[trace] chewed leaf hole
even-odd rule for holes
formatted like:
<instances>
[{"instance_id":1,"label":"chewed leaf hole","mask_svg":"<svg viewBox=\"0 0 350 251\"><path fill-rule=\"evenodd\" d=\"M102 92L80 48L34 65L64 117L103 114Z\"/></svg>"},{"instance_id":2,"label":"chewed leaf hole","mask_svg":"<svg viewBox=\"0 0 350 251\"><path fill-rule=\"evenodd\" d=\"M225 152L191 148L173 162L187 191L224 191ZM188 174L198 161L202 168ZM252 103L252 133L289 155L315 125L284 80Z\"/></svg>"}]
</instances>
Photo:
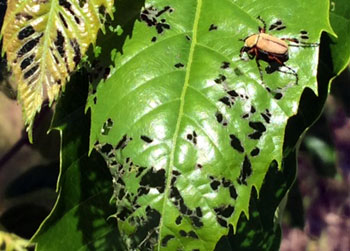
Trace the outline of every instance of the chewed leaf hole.
<instances>
[{"instance_id":1,"label":"chewed leaf hole","mask_svg":"<svg viewBox=\"0 0 350 251\"><path fill-rule=\"evenodd\" d=\"M247 185L247 179L252 173L252 168L251 163L248 157L246 155L243 163L241 171L239 178L238 177L237 181L239 184Z\"/></svg>"},{"instance_id":2,"label":"chewed leaf hole","mask_svg":"<svg viewBox=\"0 0 350 251\"><path fill-rule=\"evenodd\" d=\"M149 137L144 135L141 135L140 137L144 142L148 143L152 143L153 141L154 140Z\"/></svg>"},{"instance_id":3,"label":"chewed leaf hole","mask_svg":"<svg viewBox=\"0 0 350 251\"><path fill-rule=\"evenodd\" d=\"M164 193L163 192L165 188L165 170L163 169L156 171L152 168L148 170L146 174L143 175L141 181L140 180L140 185L146 187L146 186L150 187L157 188L160 193Z\"/></svg>"},{"instance_id":4,"label":"chewed leaf hole","mask_svg":"<svg viewBox=\"0 0 350 251\"><path fill-rule=\"evenodd\" d=\"M133 140L132 138L127 136L128 135L124 135L123 137L118 143L115 149L117 150L121 149L119 150L123 150L126 147L129 142Z\"/></svg>"},{"instance_id":5,"label":"chewed leaf hole","mask_svg":"<svg viewBox=\"0 0 350 251\"><path fill-rule=\"evenodd\" d=\"M164 7L162 10L158 10L158 9L152 6L149 7L143 10L140 16L141 21L145 22L149 27L155 27L158 34L162 34L165 30L169 30L171 26L167 23L166 18L161 18L162 15L167 12L172 13L173 9L169 6Z\"/></svg>"},{"instance_id":6,"label":"chewed leaf hole","mask_svg":"<svg viewBox=\"0 0 350 251\"><path fill-rule=\"evenodd\" d=\"M35 33L35 31L33 27L33 26L30 25L21 30L18 34L18 39L21 40L25 39L26 38Z\"/></svg>"},{"instance_id":7,"label":"chewed leaf hole","mask_svg":"<svg viewBox=\"0 0 350 251\"><path fill-rule=\"evenodd\" d=\"M175 67L178 68L183 68L184 66L184 64L180 63L175 64Z\"/></svg>"},{"instance_id":8,"label":"chewed leaf hole","mask_svg":"<svg viewBox=\"0 0 350 251\"><path fill-rule=\"evenodd\" d=\"M245 152L244 151L244 149L241 143L241 142L235 135L231 134L230 133L231 144L232 148L236 150L241 153Z\"/></svg>"},{"instance_id":9,"label":"chewed leaf hole","mask_svg":"<svg viewBox=\"0 0 350 251\"><path fill-rule=\"evenodd\" d=\"M222 62L222 64L220 68L223 69L228 69L230 67L230 63L228 62Z\"/></svg>"},{"instance_id":10,"label":"chewed leaf hole","mask_svg":"<svg viewBox=\"0 0 350 251\"><path fill-rule=\"evenodd\" d=\"M217 30L218 28L216 25L212 24L211 24L209 28L209 31Z\"/></svg>"},{"instance_id":11,"label":"chewed leaf hole","mask_svg":"<svg viewBox=\"0 0 350 251\"><path fill-rule=\"evenodd\" d=\"M112 119L110 117L103 125L101 130L101 134L104 135L108 135L109 133L109 132L113 126L113 124L114 124Z\"/></svg>"},{"instance_id":12,"label":"chewed leaf hole","mask_svg":"<svg viewBox=\"0 0 350 251\"><path fill-rule=\"evenodd\" d=\"M175 236L173 235L166 235L162 240L161 245L164 247L166 247L168 243L171 239L175 238Z\"/></svg>"}]
</instances>

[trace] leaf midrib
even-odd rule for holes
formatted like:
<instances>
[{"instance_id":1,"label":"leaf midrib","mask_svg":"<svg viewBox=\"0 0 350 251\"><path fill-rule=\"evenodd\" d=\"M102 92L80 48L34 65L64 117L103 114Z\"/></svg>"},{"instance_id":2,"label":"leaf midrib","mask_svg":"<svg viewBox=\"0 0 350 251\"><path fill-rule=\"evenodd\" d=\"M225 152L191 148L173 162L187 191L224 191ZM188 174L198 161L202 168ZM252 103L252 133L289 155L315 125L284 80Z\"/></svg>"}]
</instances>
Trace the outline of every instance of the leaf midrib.
<instances>
[{"instance_id":1,"label":"leaf midrib","mask_svg":"<svg viewBox=\"0 0 350 251\"><path fill-rule=\"evenodd\" d=\"M165 189L164 194L165 196L163 201L162 210L161 214L162 216L160 220L158 242L158 250L162 249L161 248L161 240L163 225L163 221L165 213L165 209L167 202L167 197L170 189L171 179L171 175L174 164L176 146L181 123L184 112L184 108L186 92L189 85L189 81L191 70L193 59L194 52L197 41L197 33L200 15L200 12L202 4L202 0L197 0L197 3L193 25L193 36L191 41L191 45L188 58L187 63L186 73L183 87L180 98L180 104L177 121L172 142L172 149L170 155L170 159L168 168L167 173L167 177Z\"/></svg>"},{"instance_id":2,"label":"leaf midrib","mask_svg":"<svg viewBox=\"0 0 350 251\"><path fill-rule=\"evenodd\" d=\"M44 91L47 92L46 87L43 86L45 84L44 79L46 72L46 71L42 70L46 67L47 59L46 61L47 54L49 50L49 46L48 44L50 41L50 33L52 25L53 22L51 21L54 17L54 13L58 3L57 0L51 3L50 9L48 13L46 14L48 15L47 24L45 28L43 38L44 36L44 41L42 46L43 50L42 55L39 66L40 73L40 77L38 79L39 84L40 83L37 88L41 88L42 91L44 87Z\"/></svg>"}]
</instances>

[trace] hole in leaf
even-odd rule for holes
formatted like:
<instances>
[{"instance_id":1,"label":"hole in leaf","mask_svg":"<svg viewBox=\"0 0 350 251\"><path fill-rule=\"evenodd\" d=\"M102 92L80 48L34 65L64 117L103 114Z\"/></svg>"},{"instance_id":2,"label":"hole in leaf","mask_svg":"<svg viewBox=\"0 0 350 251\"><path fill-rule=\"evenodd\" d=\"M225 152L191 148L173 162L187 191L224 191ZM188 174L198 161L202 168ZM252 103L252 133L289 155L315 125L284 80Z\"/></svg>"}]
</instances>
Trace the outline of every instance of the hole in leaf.
<instances>
[{"instance_id":1,"label":"hole in leaf","mask_svg":"<svg viewBox=\"0 0 350 251\"><path fill-rule=\"evenodd\" d=\"M216 30L217 30L218 27L216 25L212 24L211 24L209 28L209 31Z\"/></svg>"},{"instance_id":2,"label":"hole in leaf","mask_svg":"<svg viewBox=\"0 0 350 251\"><path fill-rule=\"evenodd\" d=\"M35 31L33 27L33 26L30 25L26 27L21 30L18 34L18 39L21 40L25 39L26 38L35 33Z\"/></svg>"},{"instance_id":3,"label":"hole in leaf","mask_svg":"<svg viewBox=\"0 0 350 251\"><path fill-rule=\"evenodd\" d=\"M238 183L241 184L247 185L246 180L252 173L251 163L248 157L246 155L242 166L242 167L240 175L238 179L237 180Z\"/></svg>"},{"instance_id":4,"label":"hole in leaf","mask_svg":"<svg viewBox=\"0 0 350 251\"><path fill-rule=\"evenodd\" d=\"M256 110L254 106L251 106L250 114L251 112L252 114L256 112Z\"/></svg>"},{"instance_id":5,"label":"hole in leaf","mask_svg":"<svg viewBox=\"0 0 350 251\"><path fill-rule=\"evenodd\" d=\"M70 43L74 50L74 54L73 61L74 61L76 65L80 62L81 58L81 54L80 47L76 39L72 39L71 41L70 39Z\"/></svg>"},{"instance_id":6,"label":"hole in leaf","mask_svg":"<svg viewBox=\"0 0 350 251\"><path fill-rule=\"evenodd\" d=\"M227 91L227 93L232 97L238 97L239 96L237 92L233 90Z\"/></svg>"},{"instance_id":7,"label":"hole in leaf","mask_svg":"<svg viewBox=\"0 0 350 251\"><path fill-rule=\"evenodd\" d=\"M219 76L215 79L214 80L215 83L220 84L226 80L226 76L221 74L219 74Z\"/></svg>"},{"instance_id":8,"label":"hole in leaf","mask_svg":"<svg viewBox=\"0 0 350 251\"><path fill-rule=\"evenodd\" d=\"M18 52L17 55L18 58L22 57L24 55L30 51L39 43L40 39L43 35L43 33L41 34L36 38L29 41L25 44L22 47Z\"/></svg>"},{"instance_id":9,"label":"hole in leaf","mask_svg":"<svg viewBox=\"0 0 350 251\"><path fill-rule=\"evenodd\" d=\"M110 130L113 126L114 123L113 122L111 118L108 118L106 122L103 125L101 132L102 135L108 135Z\"/></svg>"},{"instance_id":10,"label":"hole in leaf","mask_svg":"<svg viewBox=\"0 0 350 251\"><path fill-rule=\"evenodd\" d=\"M151 143L154 141L152 139L144 135L143 134L140 138L147 143Z\"/></svg>"},{"instance_id":11,"label":"hole in leaf","mask_svg":"<svg viewBox=\"0 0 350 251\"><path fill-rule=\"evenodd\" d=\"M198 228L202 227L203 225L203 224L199 217L195 216L190 216L191 222L192 220L192 225Z\"/></svg>"},{"instance_id":12,"label":"hole in leaf","mask_svg":"<svg viewBox=\"0 0 350 251\"><path fill-rule=\"evenodd\" d=\"M22 70L23 70L29 66L33 61L35 56L33 55L30 56L26 58L22 61L20 66Z\"/></svg>"},{"instance_id":13,"label":"hole in leaf","mask_svg":"<svg viewBox=\"0 0 350 251\"><path fill-rule=\"evenodd\" d=\"M145 175L144 174L140 182L140 185L143 186L147 186L158 189L160 193L164 192L165 186L165 170L163 169L161 169L155 172L154 168L151 168L150 171L149 169Z\"/></svg>"},{"instance_id":14,"label":"hole in leaf","mask_svg":"<svg viewBox=\"0 0 350 251\"><path fill-rule=\"evenodd\" d=\"M176 224L179 225L181 224L182 220L182 216L178 216L175 221Z\"/></svg>"},{"instance_id":15,"label":"hole in leaf","mask_svg":"<svg viewBox=\"0 0 350 251\"><path fill-rule=\"evenodd\" d=\"M213 190L217 190L220 185L220 182L216 180L215 180L211 182L210 185Z\"/></svg>"},{"instance_id":16,"label":"hole in leaf","mask_svg":"<svg viewBox=\"0 0 350 251\"><path fill-rule=\"evenodd\" d=\"M222 69L226 69L229 68L230 64L229 62L222 62L222 64L220 68Z\"/></svg>"},{"instance_id":17,"label":"hole in leaf","mask_svg":"<svg viewBox=\"0 0 350 251\"><path fill-rule=\"evenodd\" d=\"M186 237L187 235L187 234L184 230L180 230L179 233L182 237Z\"/></svg>"},{"instance_id":18,"label":"hole in leaf","mask_svg":"<svg viewBox=\"0 0 350 251\"><path fill-rule=\"evenodd\" d=\"M124 135L123 137L119 142L116 147L116 150L121 149L121 150L125 148L127 146L128 142L132 140L132 138L128 138L127 135Z\"/></svg>"},{"instance_id":19,"label":"hole in leaf","mask_svg":"<svg viewBox=\"0 0 350 251\"><path fill-rule=\"evenodd\" d=\"M65 38L63 36L61 31L59 30L57 30L57 37L54 43L59 53L62 58L65 56L65 51L64 46Z\"/></svg>"},{"instance_id":20,"label":"hole in leaf","mask_svg":"<svg viewBox=\"0 0 350 251\"><path fill-rule=\"evenodd\" d=\"M251 156L257 156L259 154L260 150L260 149L256 147L257 148L254 148L251 152Z\"/></svg>"},{"instance_id":21,"label":"hole in leaf","mask_svg":"<svg viewBox=\"0 0 350 251\"><path fill-rule=\"evenodd\" d=\"M236 199L238 195L237 194L235 187L232 185L229 187L230 196L232 199Z\"/></svg>"},{"instance_id":22,"label":"hole in leaf","mask_svg":"<svg viewBox=\"0 0 350 251\"><path fill-rule=\"evenodd\" d=\"M231 146L236 150L241 153L245 152L244 151L243 145L242 147L240 140L235 136L236 135L230 134L231 142Z\"/></svg>"},{"instance_id":23,"label":"hole in leaf","mask_svg":"<svg viewBox=\"0 0 350 251\"><path fill-rule=\"evenodd\" d=\"M226 96L225 96L221 98L218 100L227 106L230 107L233 105L230 101L230 98Z\"/></svg>"},{"instance_id":24,"label":"hole in leaf","mask_svg":"<svg viewBox=\"0 0 350 251\"><path fill-rule=\"evenodd\" d=\"M162 239L161 244L163 247L166 247L168 242L172 239L176 237L173 235L167 235Z\"/></svg>"},{"instance_id":25,"label":"hole in leaf","mask_svg":"<svg viewBox=\"0 0 350 251\"><path fill-rule=\"evenodd\" d=\"M231 181L227 180L224 178L222 178L222 183L223 187L229 187L231 185Z\"/></svg>"},{"instance_id":26,"label":"hole in leaf","mask_svg":"<svg viewBox=\"0 0 350 251\"><path fill-rule=\"evenodd\" d=\"M200 207L197 207L196 210L196 214L198 217L202 217L203 216L202 211Z\"/></svg>"},{"instance_id":27,"label":"hole in leaf","mask_svg":"<svg viewBox=\"0 0 350 251\"><path fill-rule=\"evenodd\" d=\"M68 29L68 25L64 17L61 13L62 12L57 13L59 14L59 17L66 29Z\"/></svg>"},{"instance_id":28,"label":"hole in leaf","mask_svg":"<svg viewBox=\"0 0 350 251\"><path fill-rule=\"evenodd\" d=\"M180 63L175 64L175 67L178 68L183 68L184 66L184 64Z\"/></svg>"},{"instance_id":29,"label":"hole in leaf","mask_svg":"<svg viewBox=\"0 0 350 251\"><path fill-rule=\"evenodd\" d=\"M188 232L188 236L194 239L199 239L198 235L192 230Z\"/></svg>"},{"instance_id":30,"label":"hole in leaf","mask_svg":"<svg viewBox=\"0 0 350 251\"><path fill-rule=\"evenodd\" d=\"M37 64L35 65L24 74L24 79L26 79L33 75L39 68L39 64Z\"/></svg>"}]
</instances>

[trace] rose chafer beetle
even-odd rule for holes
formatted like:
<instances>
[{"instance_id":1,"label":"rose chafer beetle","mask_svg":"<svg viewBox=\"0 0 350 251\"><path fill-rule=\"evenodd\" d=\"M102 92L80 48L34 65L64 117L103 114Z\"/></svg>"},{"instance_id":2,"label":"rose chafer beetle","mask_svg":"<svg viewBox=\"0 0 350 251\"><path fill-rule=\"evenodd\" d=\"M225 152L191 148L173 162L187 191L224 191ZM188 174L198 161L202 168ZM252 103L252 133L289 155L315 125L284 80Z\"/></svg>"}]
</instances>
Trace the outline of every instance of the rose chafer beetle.
<instances>
[{"instance_id":1,"label":"rose chafer beetle","mask_svg":"<svg viewBox=\"0 0 350 251\"><path fill-rule=\"evenodd\" d=\"M263 78L263 74L259 60L263 60L269 64L269 66L266 70L270 73L276 70L287 74L291 74L295 76L295 84L298 84L299 77L296 71L290 67L285 64L285 63L289 58L288 50L289 46L304 47L315 47L320 44L314 43L309 43L301 42L295 38L279 38L272 35L266 33L266 25L265 21L258 16L257 19L263 23L263 28L259 26L259 33L255 34L249 36L244 39L239 39L244 42L244 45L240 51L240 59L245 60L242 55L246 52L250 60L251 59L255 58L256 62L259 72L262 83L264 84ZM286 28L279 19L278 21L270 26L269 30L281 30ZM306 31L301 31L301 39L307 39L308 37ZM290 71L284 71L279 68L286 67ZM285 41L291 41L294 44L289 44Z\"/></svg>"}]
</instances>

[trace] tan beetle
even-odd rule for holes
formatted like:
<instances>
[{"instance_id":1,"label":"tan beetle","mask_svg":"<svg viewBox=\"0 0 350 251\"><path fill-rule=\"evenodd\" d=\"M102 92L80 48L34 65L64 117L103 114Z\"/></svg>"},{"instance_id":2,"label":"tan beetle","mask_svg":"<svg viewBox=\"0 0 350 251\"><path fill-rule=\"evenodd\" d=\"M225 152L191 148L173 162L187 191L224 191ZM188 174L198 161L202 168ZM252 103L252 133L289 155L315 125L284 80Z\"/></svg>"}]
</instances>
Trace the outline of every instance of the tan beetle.
<instances>
[{"instance_id":1,"label":"tan beetle","mask_svg":"<svg viewBox=\"0 0 350 251\"><path fill-rule=\"evenodd\" d=\"M263 83L263 75L259 61L262 60L269 63L269 68L266 69L272 72L276 70L285 73L294 75L296 80L294 84L298 84L298 75L295 70L284 64L289 59L288 50L289 46L306 47L314 47L319 45L315 43L310 43L300 42L295 38L278 38L266 33L266 25L265 21L258 16L257 19L263 23L263 28L259 27L259 34L254 34L249 36L244 39L239 40L244 41L244 45L240 51L240 58L244 61L243 55L245 51L250 59L256 58L255 59L258 67L261 80ZM280 20L270 26L269 30L280 30L286 28ZM307 31L301 31L302 37L300 38L307 39ZM291 71L283 71L279 68L282 66L285 67ZM285 42L286 40L294 43L296 43L292 45Z\"/></svg>"}]
</instances>

